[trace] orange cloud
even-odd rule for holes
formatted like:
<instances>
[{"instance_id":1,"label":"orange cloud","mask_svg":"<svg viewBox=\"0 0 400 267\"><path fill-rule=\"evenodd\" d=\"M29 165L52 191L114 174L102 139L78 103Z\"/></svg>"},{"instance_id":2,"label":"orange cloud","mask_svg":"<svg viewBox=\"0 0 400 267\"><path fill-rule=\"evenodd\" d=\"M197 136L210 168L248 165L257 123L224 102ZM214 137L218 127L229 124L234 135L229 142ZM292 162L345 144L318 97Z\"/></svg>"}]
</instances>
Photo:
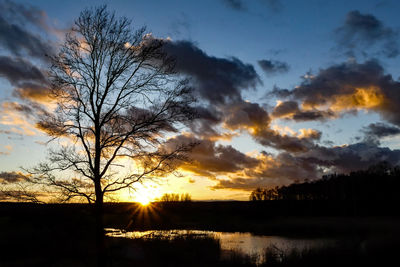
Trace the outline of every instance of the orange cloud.
<instances>
[{"instance_id":1,"label":"orange cloud","mask_svg":"<svg viewBox=\"0 0 400 267\"><path fill-rule=\"evenodd\" d=\"M321 110L325 110L329 109L335 112L345 112L351 110L360 110L364 109L368 110L373 109L382 109L388 102L385 96L380 88L376 86L370 86L362 88L354 88L347 91L351 91L344 94L335 94L326 99L322 102L315 103L308 101L302 102L302 108L305 110L310 110L314 109Z\"/></svg>"},{"instance_id":2,"label":"orange cloud","mask_svg":"<svg viewBox=\"0 0 400 267\"><path fill-rule=\"evenodd\" d=\"M29 112L29 107L24 106L16 102L3 102L0 108L1 112L0 119L0 124L10 127L9 131L17 134L21 134L30 136L38 134L36 128L30 121L31 118L27 118L26 112Z\"/></svg>"},{"instance_id":3,"label":"orange cloud","mask_svg":"<svg viewBox=\"0 0 400 267\"><path fill-rule=\"evenodd\" d=\"M277 106L274 112L276 116L287 116L296 110L298 103L302 103L301 108L306 111L333 112L336 116L342 114L350 112L356 114L356 111L361 110L374 111L378 113L386 120L396 125L400 125L400 107L398 103L400 102L400 82L393 79L391 75L386 74L384 69L377 61L372 60L362 63L358 63L353 61L331 66L325 69L321 69L318 74L311 78L305 79L302 83L291 90L283 89L274 89L273 94L280 97L289 98L290 101L286 101L285 105L281 104Z\"/></svg>"}]
</instances>

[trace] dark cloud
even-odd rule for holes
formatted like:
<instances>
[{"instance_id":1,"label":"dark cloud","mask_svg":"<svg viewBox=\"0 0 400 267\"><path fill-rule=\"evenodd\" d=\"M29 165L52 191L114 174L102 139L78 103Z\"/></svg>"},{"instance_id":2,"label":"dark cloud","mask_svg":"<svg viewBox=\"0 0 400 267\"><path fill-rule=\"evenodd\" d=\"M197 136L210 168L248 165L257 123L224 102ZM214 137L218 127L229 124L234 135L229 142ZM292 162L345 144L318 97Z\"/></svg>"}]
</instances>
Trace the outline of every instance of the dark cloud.
<instances>
[{"instance_id":1,"label":"dark cloud","mask_svg":"<svg viewBox=\"0 0 400 267\"><path fill-rule=\"evenodd\" d=\"M217 106L218 110L211 107L205 108L198 108L199 119L190 123L191 132L204 139L212 140L225 139L229 139L234 136L237 131L246 131L255 141L264 146L268 147L272 147L276 149L294 152L303 152L313 148L315 141L319 140L321 136L321 132L310 129L300 129L299 133L292 135L283 134L278 130L271 128L271 120L267 111L258 104L244 101ZM226 133L221 133L220 125L225 129L230 130Z\"/></svg>"},{"instance_id":2,"label":"dark cloud","mask_svg":"<svg viewBox=\"0 0 400 267\"><path fill-rule=\"evenodd\" d=\"M262 98L267 99L271 96L274 96L283 98L287 98L287 97L291 96L292 92L288 89L284 88L281 88L275 85L274 85L272 90L266 93L264 97Z\"/></svg>"},{"instance_id":3,"label":"dark cloud","mask_svg":"<svg viewBox=\"0 0 400 267\"><path fill-rule=\"evenodd\" d=\"M261 161L256 168L245 170L242 177L234 177L230 179L218 180L218 183L213 187L216 189L224 189L253 190L258 187L271 187L291 184L296 181L303 181L307 179L314 179L322 174L321 170L317 165L302 158L298 157L286 152L283 152L274 157L270 155L262 154L257 158Z\"/></svg>"},{"instance_id":4,"label":"dark cloud","mask_svg":"<svg viewBox=\"0 0 400 267\"><path fill-rule=\"evenodd\" d=\"M211 188L215 189L226 189L241 190L252 191L258 187L267 188L284 185L283 180L283 179L260 178L255 177L251 178L236 177L234 178L228 179L218 180L218 183Z\"/></svg>"},{"instance_id":5,"label":"dark cloud","mask_svg":"<svg viewBox=\"0 0 400 267\"><path fill-rule=\"evenodd\" d=\"M247 10L247 9L244 4L242 0L222 0L224 4L233 9L239 11L243 11Z\"/></svg>"},{"instance_id":6,"label":"dark cloud","mask_svg":"<svg viewBox=\"0 0 400 267\"><path fill-rule=\"evenodd\" d=\"M275 92L279 95L290 95L295 98L304 100L306 104L311 106L316 105L323 105L328 103L334 97L342 95L351 95L355 93L356 88L364 88L372 85L376 85L384 76L383 69L376 61L368 61L363 64L351 63L345 63L331 66L326 69L321 69L317 75L304 80L302 83L291 91L277 89Z\"/></svg>"},{"instance_id":7,"label":"dark cloud","mask_svg":"<svg viewBox=\"0 0 400 267\"><path fill-rule=\"evenodd\" d=\"M372 165L382 161L386 161L393 165L398 165L400 162L400 150L392 150L386 147L380 147L374 143L361 142L353 144L328 148L329 147L318 147L302 155L303 158L320 165L329 168L330 172L346 173L357 170L365 169Z\"/></svg>"},{"instance_id":8,"label":"dark cloud","mask_svg":"<svg viewBox=\"0 0 400 267\"><path fill-rule=\"evenodd\" d=\"M48 36L56 32L48 23L45 12L29 5L24 5L8 1L0 1L0 7L1 11L0 16L0 46L16 57L8 56L0 56L0 77L7 79L14 87L13 95L28 101L43 102L48 101L48 83L42 70L38 66L38 60L35 65L29 61L26 56L34 57L39 60L39 64L46 63L46 65L49 58L45 55L50 55L54 53L54 47L50 41L41 37L45 35Z\"/></svg>"},{"instance_id":9,"label":"dark cloud","mask_svg":"<svg viewBox=\"0 0 400 267\"><path fill-rule=\"evenodd\" d=\"M380 45L378 48L386 57L395 57L399 54L398 41L397 43L398 36L398 32L389 27L385 27L381 21L371 14L361 14L359 11L355 10L347 14L344 24L335 31L339 47L346 49L348 54L351 55L358 49L363 51L367 48Z\"/></svg>"},{"instance_id":10,"label":"dark cloud","mask_svg":"<svg viewBox=\"0 0 400 267\"><path fill-rule=\"evenodd\" d=\"M269 128L270 118L266 110L263 109L259 104L255 103L247 102L243 101L230 104L225 106L223 111L224 113L224 127L228 128L232 130L245 129L252 129Z\"/></svg>"},{"instance_id":11,"label":"dark cloud","mask_svg":"<svg viewBox=\"0 0 400 267\"><path fill-rule=\"evenodd\" d=\"M218 128L223 121L223 116L222 112L215 107L210 105L206 107L199 106L194 109L196 113L196 119L189 122L187 124L193 134L203 139L216 140L221 139L230 140L235 134L231 132L221 132L221 129Z\"/></svg>"},{"instance_id":12,"label":"dark cloud","mask_svg":"<svg viewBox=\"0 0 400 267\"><path fill-rule=\"evenodd\" d=\"M21 80L26 81L36 81L42 83L46 81L42 71L28 61L24 60L21 58L14 58L6 56L0 56L0 76L6 79L13 85L18 85Z\"/></svg>"},{"instance_id":13,"label":"dark cloud","mask_svg":"<svg viewBox=\"0 0 400 267\"><path fill-rule=\"evenodd\" d=\"M255 140L262 145L268 147L272 147L277 149L291 152L296 153L309 151L311 149L315 146L315 141L320 139L321 135L321 132L313 130L305 135L295 136L283 134L276 130L270 129L263 129L260 131L250 132Z\"/></svg>"},{"instance_id":14,"label":"dark cloud","mask_svg":"<svg viewBox=\"0 0 400 267\"><path fill-rule=\"evenodd\" d=\"M244 63L236 58L219 58L210 56L189 41L180 41L174 42L170 41L166 41L165 48L168 53L176 59L176 70L193 78L200 96L206 100L213 104L224 103L228 100L233 101L241 100L241 91L247 89L254 88L261 82L257 73L252 65Z\"/></svg>"},{"instance_id":15,"label":"dark cloud","mask_svg":"<svg viewBox=\"0 0 400 267\"><path fill-rule=\"evenodd\" d=\"M275 148L279 150L284 150L294 152L299 152L306 151L313 147L315 141L319 139L321 134L320 132L313 130L304 130L298 135L294 136L283 134L277 130L272 129L270 124L271 120L266 110L264 110L259 104L242 101L225 106L224 113L224 119L223 126L231 130L246 130L255 141L264 146Z\"/></svg>"},{"instance_id":16,"label":"dark cloud","mask_svg":"<svg viewBox=\"0 0 400 267\"><path fill-rule=\"evenodd\" d=\"M14 58L6 56L0 56L0 77L7 79L14 87L15 85L13 95L22 99L29 100L37 102L47 102L49 93L48 83L42 71L28 61L24 60L20 58Z\"/></svg>"},{"instance_id":17,"label":"dark cloud","mask_svg":"<svg viewBox=\"0 0 400 267\"><path fill-rule=\"evenodd\" d=\"M0 36L3 36L0 39L0 46L6 49L15 55L20 56L28 55L32 57L38 58L44 60L48 60L47 55L54 53L53 47L48 40L44 40L39 34L35 34L27 30L27 28L19 22L21 18L25 18L29 22L33 21L31 17L22 16L20 13L16 13L21 15L18 19L9 18L10 14L6 12L11 10L4 10L0 14ZM0 7L1 10L1 4Z\"/></svg>"},{"instance_id":18,"label":"dark cloud","mask_svg":"<svg viewBox=\"0 0 400 267\"><path fill-rule=\"evenodd\" d=\"M246 5L245 6L246 1L240 0L222 0L223 3L228 7L237 11L248 11L248 9ZM274 12L278 12L282 11L283 7L283 5L281 1L279 0L259 0L259 2L265 5L270 11Z\"/></svg>"},{"instance_id":19,"label":"dark cloud","mask_svg":"<svg viewBox=\"0 0 400 267\"><path fill-rule=\"evenodd\" d=\"M0 183L4 183L6 184L10 183L14 183L28 180L29 178L28 176L20 172L0 172Z\"/></svg>"},{"instance_id":20,"label":"dark cloud","mask_svg":"<svg viewBox=\"0 0 400 267\"><path fill-rule=\"evenodd\" d=\"M368 125L369 126L363 128L364 133L371 135L373 135L379 137L384 137L396 135L400 134L400 128L395 126L390 125L383 123L377 122L379 123L372 123Z\"/></svg>"},{"instance_id":21,"label":"dark cloud","mask_svg":"<svg viewBox=\"0 0 400 267\"><path fill-rule=\"evenodd\" d=\"M398 165L400 162L400 150L394 150L384 147L380 147L375 144L362 142L354 144L343 146L328 147L316 146L311 150L304 153L294 155L291 153L283 152L274 157L274 156L265 153L258 156L259 164L255 167L251 169L247 169L230 179L218 180L218 183L213 187L216 189L226 189L253 190L258 187L268 187L289 184L296 181L313 180L321 178L322 175L330 173L347 173L358 170L366 169L370 166L382 161L386 161L393 165Z\"/></svg>"},{"instance_id":22,"label":"dark cloud","mask_svg":"<svg viewBox=\"0 0 400 267\"><path fill-rule=\"evenodd\" d=\"M283 117L288 115L294 113L298 112L299 108L298 103L294 101L287 101L280 103L276 106L275 107L272 113L273 116L276 117Z\"/></svg>"},{"instance_id":23,"label":"dark cloud","mask_svg":"<svg viewBox=\"0 0 400 267\"><path fill-rule=\"evenodd\" d=\"M287 63L279 61L271 60L259 60L258 63L259 65L267 75L270 75L280 73L285 73L289 71L289 66Z\"/></svg>"},{"instance_id":24,"label":"dark cloud","mask_svg":"<svg viewBox=\"0 0 400 267\"><path fill-rule=\"evenodd\" d=\"M374 142L378 144L380 143L380 139L386 137L398 135L400 134L400 128L395 126L390 125L385 123L378 122L376 123L372 123L365 127L361 130L364 134L364 137L365 141L370 142Z\"/></svg>"},{"instance_id":25,"label":"dark cloud","mask_svg":"<svg viewBox=\"0 0 400 267\"><path fill-rule=\"evenodd\" d=\"M293 114L291 118L296 121L316 121L314 120L324 121L328 119L334 118L336 117L335 113L329 110L325 111L315 110L309 110L303 111L299 110L299 111Z\"/></svg>"},{"instance_id":26,"label":"dark cloud","mask_svg":"<svg viewBox=\"0 0 400 267\"><path fill-rule=\"evenodd\" d=\"M180 135L168 140L168 146L174 147L178 144L192 143L194 142L199 143L189 154L191 161L183 163L181 169L193 172L197 174L212 177L219 174L235 172L247 168L253 168L258 164L258 160L246 155L229 145L227 146L219 145L210 140L200 140L192 135Z\"/></svg>"},{"instance_id":27,"label":"dark cloud","mask_svg":"<svg viewBox=\"0 0 400 267\"><path fill-rule=\"evenodd\" d=\"M323 121L335 117L335 113L330 110L323 111L325 110L310 109L312 110L301 110L297 102L295 101L284 101L275 106L271 115L275 118L280 118L289 119L297 121L312 121L316 120Z\"/></svg>"},{"instance_id":28,"label":"dark cloud","mask_svg":"<svg viewBox=\"0 0 400 267\"><path fill-rule=\"evenodd\" d=\"M383 67L376 61L371 60L363 63L349 62L331 66L325 69L321 69L317 75L308 77L298 86L290 91L286 89L274 89L272 93L278 96L283 96L302 101L302 105L310 109L330 111L337 113L350 112L354 113L360 109L376 111L385 119L397 125L400 125L400 94L400 82L393 80L392 76L385 74Z\"/></svg>"},{"instance_id":29,"label":"dark cloud","mask_svg":"<svg viewBox=\"0 0 400 267\"><path fill-rule=\"evenodd\" d=\"M12 1L5 0L0 2L0 7L3 12L2 16L13 23L17 23L24 26L28 23L33 25L46 31L50 31L52 30L48 23L47 19L48 19L46 14L44 11L32 6L24 4L19 4Z\"/></svg>"}]
</instances>

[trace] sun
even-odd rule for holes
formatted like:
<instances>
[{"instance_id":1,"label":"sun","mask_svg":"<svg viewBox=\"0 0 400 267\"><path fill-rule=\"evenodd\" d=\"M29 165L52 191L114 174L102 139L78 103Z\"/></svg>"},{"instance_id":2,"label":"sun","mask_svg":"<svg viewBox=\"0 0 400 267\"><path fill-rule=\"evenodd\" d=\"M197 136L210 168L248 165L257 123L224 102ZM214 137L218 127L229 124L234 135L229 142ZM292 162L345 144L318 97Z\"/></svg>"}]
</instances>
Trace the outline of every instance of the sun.
<instances>
[{"instance_id":1,"label":"sun","mask_svg":"<svg viewBox=\"0 0 400 267\"><path fill-rule=\"evenodd\" d=\"M123 190L120 192L118 192L118 196L120 201L133 202L139 203L143 206L146 206L157 199L160 198L162 191L160 191L159 185L155 185L149 182L146 184L136 184L134 189L132 190Z\"/></svg>"},{"instance_id":2,"label":"sun","mask_svg":"<svg viewBox=\"0 0 400 267\"><path fill-rule=\"evenodd\" d=\"M146 196L137 196L136 198L136 202L140 203L142 206L146 206L150 204L151 202L150 198Z\"/></svg>"}]
</instances>

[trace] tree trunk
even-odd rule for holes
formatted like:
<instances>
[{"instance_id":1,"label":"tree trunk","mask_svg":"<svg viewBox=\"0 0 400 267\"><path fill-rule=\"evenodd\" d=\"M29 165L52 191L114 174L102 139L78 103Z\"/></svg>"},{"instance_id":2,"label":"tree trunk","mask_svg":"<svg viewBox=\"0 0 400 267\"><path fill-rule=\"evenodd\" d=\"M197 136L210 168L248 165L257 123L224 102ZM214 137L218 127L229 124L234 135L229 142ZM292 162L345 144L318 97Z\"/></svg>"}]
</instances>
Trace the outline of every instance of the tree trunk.
<instances>
[{"instance_id":1,"label":"tree trunk","mask_svg":"<svg viewBox=\"0 0 400 267\"><path fill-rule=\"evenodd\" d=\"M104 231L103 214L103 195L100 188L98 192L97 188L100 187L100 182L98 186L96 183L96 193L95 212L95 220L96 226L95 224L96 246L96 256L97 266L100 267L106 266L106 260L107 260L105 244L105 235Z\"/></svg>"}]
</instances>

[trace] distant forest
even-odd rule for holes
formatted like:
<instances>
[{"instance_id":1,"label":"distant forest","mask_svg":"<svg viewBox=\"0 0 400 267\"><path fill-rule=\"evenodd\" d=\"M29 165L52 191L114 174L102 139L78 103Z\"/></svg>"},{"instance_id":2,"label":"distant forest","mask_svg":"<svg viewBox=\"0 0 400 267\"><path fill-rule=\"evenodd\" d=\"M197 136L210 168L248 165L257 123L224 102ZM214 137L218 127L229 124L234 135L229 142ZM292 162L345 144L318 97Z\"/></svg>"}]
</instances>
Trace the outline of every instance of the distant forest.
<instances>
[{"instance_id":1,"label":"distant forest","mask_svg":"<svg viewBox=\"0 0 400 267\"><path fill-rule=\"evenodd\" d=\"M272 188L258 188L253 191L250 196L250 200L254 201L273 200L326 200L341 201L364 200L373 200L382 201L380 200L396 201L400 200L400 166L392 166L386 162L382 162L364 170L357 171L346 174L332 174L324 176L318 180L292 184L288 186L284 186Z\"/></svg>"}]
</instances>

